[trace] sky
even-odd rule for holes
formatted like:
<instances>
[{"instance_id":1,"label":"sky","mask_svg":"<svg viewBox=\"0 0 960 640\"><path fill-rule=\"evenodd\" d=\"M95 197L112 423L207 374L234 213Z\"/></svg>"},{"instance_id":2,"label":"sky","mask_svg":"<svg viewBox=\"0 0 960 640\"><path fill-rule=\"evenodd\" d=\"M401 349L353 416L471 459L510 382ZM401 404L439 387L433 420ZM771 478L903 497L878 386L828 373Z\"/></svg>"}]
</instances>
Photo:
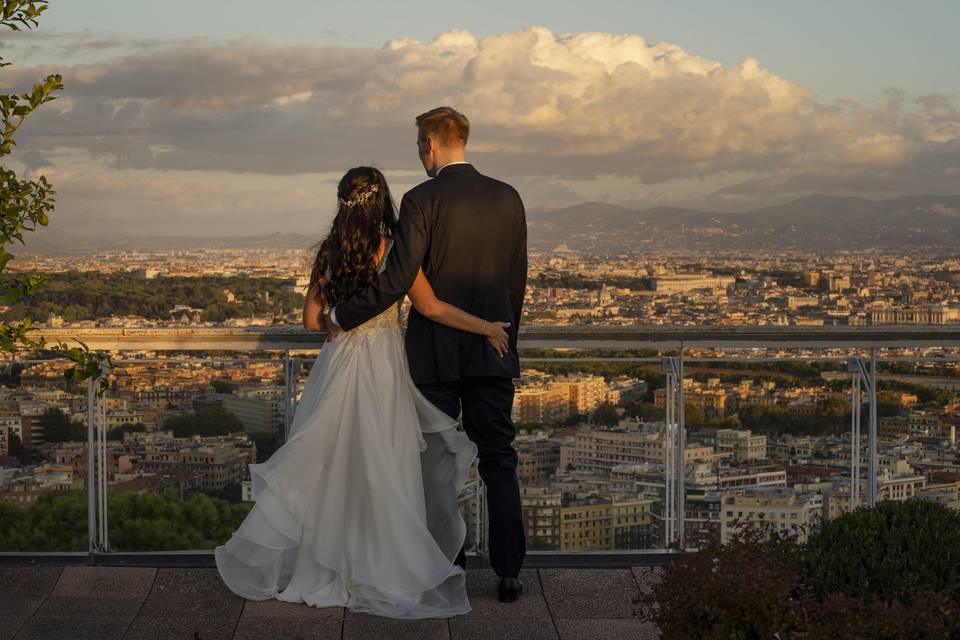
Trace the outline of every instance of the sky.
<instances>
[{"instance_id":1,"label":"sky","mask_svg":"<svg viewBox=\"0 0 960 640\"><path fill-rule=\"evenodd\" d=\"M473 124L467 155L481 171L515 184L529 207L560 207L593 199L638 208L665 204L723 211L745 210L817 192L880 198L919 193L957 193L960 162L960 46L954 32L960 21L960 4L954 1L736 2L566 2L356 2L292 0L279 4L237 0L89 3L53 1L35 33L0 33L0 55L16 64L0 70L0 89L25 89L44 73L63 72L66 90L22 127L12 166L53 180L59 194L54 223L68 232L125 234L323 232L333 212L336 181L349 166L372 163L386 171L396 196L425 178L415 155L413 116L440 103L465 111Z\"/></svg>"}]
</instances>

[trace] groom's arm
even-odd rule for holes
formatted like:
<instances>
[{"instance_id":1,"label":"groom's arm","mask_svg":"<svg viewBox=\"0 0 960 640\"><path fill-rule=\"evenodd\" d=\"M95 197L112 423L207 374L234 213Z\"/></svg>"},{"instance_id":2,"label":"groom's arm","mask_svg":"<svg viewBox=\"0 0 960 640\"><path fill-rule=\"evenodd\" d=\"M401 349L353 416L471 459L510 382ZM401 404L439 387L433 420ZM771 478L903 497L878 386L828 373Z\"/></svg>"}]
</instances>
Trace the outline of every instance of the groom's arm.
<instances>
[{"instance_id":1,"label":"groom's arm","mask_svg":"<svg viewBox=\"0 0 960 640\"><path fill-rule=\"evenodd\" d=\"M403 297L411 287L423 262L429 242L430 227L421 206L405 194L400 205L397 236L387 258L384 270L370 285L337 305L334 310L334 320L341 329L348 331L362 324L384 311Z\"/></svg>"},{"instance_id":2,"label":"groom's arm","mask_svg":"<svg viewBox=\"0 0 960 640\"><path fill-rule=\"evenodd\" d=\"M520 225L514 240L514 244L509 276L510 298L514 314L513 323L514 330L511 334L511 347L516 348L525 293L527 278L528 263L527 248L527 227L524 208L521 200L519 204L520 214Z\"/></svg>"}]
</instances>

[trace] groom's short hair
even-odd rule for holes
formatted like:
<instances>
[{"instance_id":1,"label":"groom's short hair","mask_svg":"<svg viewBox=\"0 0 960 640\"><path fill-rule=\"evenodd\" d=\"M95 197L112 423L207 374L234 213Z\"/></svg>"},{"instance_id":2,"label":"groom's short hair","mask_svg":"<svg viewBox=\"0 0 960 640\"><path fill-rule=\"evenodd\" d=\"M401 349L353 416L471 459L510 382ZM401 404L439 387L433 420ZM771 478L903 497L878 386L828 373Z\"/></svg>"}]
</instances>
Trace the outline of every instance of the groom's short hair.
<instances>
[{"instance_id":1,"label":"groom's short hair","mask_svg":"<svg viewBox=\"0 0 960 640\"><path fill-rule=\"evenodd\" d=\"M442 106L430 110L416 117L416 123L421 137L431 136L439 143L444 146L466 145L469 134L470 123L466 116L450 107Z\"/></svg>"}]
</instances>

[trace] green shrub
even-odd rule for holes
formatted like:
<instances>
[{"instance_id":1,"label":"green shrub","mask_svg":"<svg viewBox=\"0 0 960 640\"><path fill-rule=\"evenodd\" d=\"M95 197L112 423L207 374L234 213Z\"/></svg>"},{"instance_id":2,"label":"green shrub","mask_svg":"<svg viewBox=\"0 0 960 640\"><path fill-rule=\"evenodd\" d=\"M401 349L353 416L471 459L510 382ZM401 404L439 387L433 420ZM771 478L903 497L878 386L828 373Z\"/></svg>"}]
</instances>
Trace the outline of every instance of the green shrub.
<instances>
[{"instance_id":1,"label":"green shrub","mask_svg":"<svg viewBox=\"0 0 960 640\"><path fill-rule=\"evenodd\" d=\"M936 503L919 500L910 500L905 502L883 501L874 508L860 508L837 519L824 523L819 531L811 536L806 549L807 573L811 587L820 596L837 592L866 599L880 598L889 604L917 590L953 590L956 597L960 595L960 514Z\"/></svg>"},{"instance_id":2,"label":"green shrub","mask_svg":"<svg viewBox=\"0 0 960 640\"><path fill-rule=\"evenodd\" d=\"M906 502L883 502L875 508L862 508L826 524L802 546L781 531L749 527L725 547L715 542L700 552L689 554L668 565L640 615L660 626L663 639L756 640L766 638L816 640L914 640L937 639L960 640L960 515L936 503L915 500Z\"/></svg>"}]
</instances>

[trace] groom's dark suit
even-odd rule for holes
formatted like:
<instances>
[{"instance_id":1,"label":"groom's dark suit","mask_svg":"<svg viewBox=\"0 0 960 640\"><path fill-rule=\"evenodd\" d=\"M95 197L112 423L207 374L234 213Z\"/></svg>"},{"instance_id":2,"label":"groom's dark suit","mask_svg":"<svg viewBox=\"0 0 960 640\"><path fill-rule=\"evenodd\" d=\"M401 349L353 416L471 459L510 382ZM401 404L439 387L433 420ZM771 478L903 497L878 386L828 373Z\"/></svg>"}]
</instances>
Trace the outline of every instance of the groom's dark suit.
<instances>
[{"instance_id":1,"label":"groom's dark suit","mask_svg":"<svg viewBox=\"0 0 960 640\"><path fill-rule=\"evenodd\" d=\"M437 177L410 190L401 201L397 237L382 273L370 286L335 307L336 321L344 331L359 326L401 299L411 287L421 265L438 298L489 321L509 321L509 351L502 359L484 337L443 326L411 309L405 341L412 378L424 395L449 415L458 418L462 406L464 429L478 447L480 474L486 484L490 518L490 561L498 576L518 576L526 550L516 469L518 457L512 445L516 431L511 419L514 389L512 379L520 376L517 339L527 275L526 228L524 206L514 187L481 174L470 163L445 166Z\"/></svg>"}]
</instances>

